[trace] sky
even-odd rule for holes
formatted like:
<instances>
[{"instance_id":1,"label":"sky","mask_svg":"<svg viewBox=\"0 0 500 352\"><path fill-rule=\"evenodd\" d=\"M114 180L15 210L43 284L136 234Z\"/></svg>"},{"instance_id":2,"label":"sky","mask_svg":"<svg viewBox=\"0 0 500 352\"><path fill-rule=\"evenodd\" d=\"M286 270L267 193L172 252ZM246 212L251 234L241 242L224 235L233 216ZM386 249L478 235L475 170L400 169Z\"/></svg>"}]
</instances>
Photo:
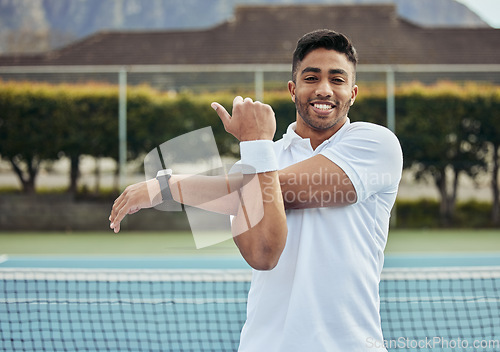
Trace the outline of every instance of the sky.
<instances>
[{"instance_id":1,"label":"sky","mask_svg":"<svg viewBox=\"0 0 500 352\"><path fill-rule=\"evenodd\" d=\"M456 0L464 4L479 15L483 20L493 27L500 28L500 0Z\"/></svg>"}]
</instances>

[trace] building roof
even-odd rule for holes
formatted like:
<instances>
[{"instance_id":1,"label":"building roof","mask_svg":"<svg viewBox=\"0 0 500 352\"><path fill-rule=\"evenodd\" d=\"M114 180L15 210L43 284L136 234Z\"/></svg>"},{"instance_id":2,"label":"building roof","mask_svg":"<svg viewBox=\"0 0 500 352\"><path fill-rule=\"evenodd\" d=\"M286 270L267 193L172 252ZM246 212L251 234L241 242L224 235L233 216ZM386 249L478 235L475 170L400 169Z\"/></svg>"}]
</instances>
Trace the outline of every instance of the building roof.
<instances>
[{"instance_id":1,"label":"building roof","mask_svg":"<svg viewBox=\"0 0 500 352\"><path fill-rule=\"evenodd\" d=\"M351 38L358 51L361 64L498 64L500 56L500 30L491 28L435 28L421 27L399 17L394 4L388 5L333 5L241 6L236 8L234 18L217 26L204 30L176 31L119 31L99 32L60 49L34 55L0 55L0 66L77 65L143 65L184 64L289 64L296 42L304 33L320 28L328 28L345 34Z\"/></svg>"}]
</instances>

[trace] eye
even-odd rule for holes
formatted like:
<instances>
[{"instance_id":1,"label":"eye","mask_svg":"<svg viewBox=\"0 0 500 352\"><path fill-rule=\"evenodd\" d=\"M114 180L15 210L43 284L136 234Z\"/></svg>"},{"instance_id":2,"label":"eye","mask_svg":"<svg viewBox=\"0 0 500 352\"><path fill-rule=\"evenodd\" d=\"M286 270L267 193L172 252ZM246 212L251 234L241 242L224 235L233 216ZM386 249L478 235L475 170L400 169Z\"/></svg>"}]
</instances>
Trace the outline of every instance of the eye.
<instances>
[{"instance_id":1,"label":"eye","mask_svg":"<svg viewBox=\"0 0 500 352\"><path fill-rule=\"evenodd\" d=\"M341 84L345 83L345 79L338 77L334 78L333 77L332 82L336 84Z\"/></svg>"},{"instance_id":2,"label":"eye","mask_svg":"<svg viewBox=\"0 0 500 352\"><path fill-rule=\"evenodd\" d=\"M317 77L313 76L306 76L304 79L304 81L311 82L317 81Z\"/></svg>"}]
</instances>

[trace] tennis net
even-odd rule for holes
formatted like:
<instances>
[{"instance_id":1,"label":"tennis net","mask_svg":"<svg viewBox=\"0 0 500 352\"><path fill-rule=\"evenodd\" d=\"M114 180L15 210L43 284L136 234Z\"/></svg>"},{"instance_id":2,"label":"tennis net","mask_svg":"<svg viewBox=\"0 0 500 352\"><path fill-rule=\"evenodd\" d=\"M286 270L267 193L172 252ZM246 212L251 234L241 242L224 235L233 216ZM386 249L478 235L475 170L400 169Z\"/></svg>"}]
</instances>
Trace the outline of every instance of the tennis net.
<instances>
[{"instance_id":1,"label":"tennis net","mask_svg":"<svg viewBox=\"0 0 500 352\"><path fill-rule=\"evenodd\" d=\"M85 270L0 268L0 351L236 351L238 344L240 331L245 319L247 295L252 274L247 270ZM367 345L385 344L390 351L500 351L500 267L476 268L384 269L380 286L381 302L381 315L385 341L367 341Z\"/></svg>"}]
</instances>

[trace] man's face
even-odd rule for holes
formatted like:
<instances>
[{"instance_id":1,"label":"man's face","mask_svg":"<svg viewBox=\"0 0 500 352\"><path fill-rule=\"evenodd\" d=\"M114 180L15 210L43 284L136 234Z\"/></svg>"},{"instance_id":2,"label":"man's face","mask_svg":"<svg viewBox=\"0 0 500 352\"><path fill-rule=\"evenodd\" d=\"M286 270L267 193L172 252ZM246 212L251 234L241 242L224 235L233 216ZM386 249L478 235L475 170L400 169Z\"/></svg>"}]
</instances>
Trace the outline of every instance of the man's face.
<instances>
[{"instance_id":1,"label":"man's face","mask_svg":"<svg viewBox=\"0 0 500 352\"><path fill-rule=\"evenodd\" d=\"M288 86L289 90L297 109L297 131L306 129L324 132L331 129L334 134L341 127L346 120L349 109L356 97L358 88L354 83L354 66L345 55L332 50L321 48L309 52L299 65L296 74L295 82L289 81Z\"/></svg>"}]
</instances>

